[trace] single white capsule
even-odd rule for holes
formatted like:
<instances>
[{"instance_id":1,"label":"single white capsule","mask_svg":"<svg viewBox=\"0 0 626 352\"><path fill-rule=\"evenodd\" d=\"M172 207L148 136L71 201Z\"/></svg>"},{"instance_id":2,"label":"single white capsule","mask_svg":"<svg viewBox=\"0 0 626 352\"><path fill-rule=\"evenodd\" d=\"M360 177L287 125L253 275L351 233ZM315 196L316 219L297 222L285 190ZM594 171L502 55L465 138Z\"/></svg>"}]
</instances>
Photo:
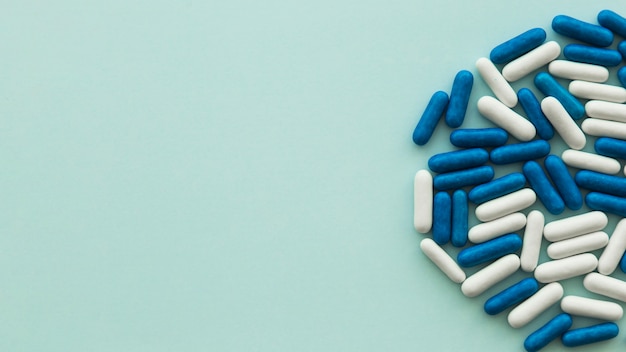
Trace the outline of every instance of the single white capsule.
<instances>
[{"instance_id":1,"label":"single white capsule","mask_svg":"<svg viewBox=\"0 0 626 352\"><path fill-rule=\"evenodd\" d=\"M512 82L516 81L524 77L530 73L543 66L548 64L559 56L561 52L561 47L556 41L550 41L530 51L505 65L502 71L502 75L507 81Z\"/></svg>"},{"instance_id":2,"label":"single white capsule","mask_svg":"<svg viewBox=\"0 0 626 352\"><path fill-rule=\"evenodd\" d=\"M472 275L465 280L461 286L461 289L464 295L468 297L474 297L479 295L497 283L508 277L519 269L520 263L519 257L514 254L509 254L495 261Z\"/></svg>"},{"instance_id":3,"label":"single white capsule","mask_svg":"<svg viewBox=\"0 0 626 352\"><path fill-rule=\"evenodd\" d=\"M585 112L589 117L620 122L626 122L626 104L617 103L598 100L589 100L585 105Z\"/></svg>"},{"instance_id":4,"label":"single white capsule","mask_svg":"<svg viewBox=\"0 0 626 352\"><path fill-rule=\"evenodd\" d=\"M575 62L567 60L553 60L548 67L548 71L555 76L572 80L581 80L602 83L607 81L609 77L609 72L607 68L603 66L584 63Z\"/></svg>"},{"instance_id":5,"label":"single white capsule","mask_svg":"<svg viewBox=\"0 0 626 352\"><path fill-rule=\"evenodd\" d=\"M571 296L565 296L561 301L561 309L566 313L574 315L599 319L610 321L616 321L622 318L623 314L623 308L617 303L600 300L577 296L569 295Z\"/></svg>"},{"instance_id":6,"label":"single white capsule","mask_svg":"<svg viewBox=\"0 0 626 352\"><path fill-rule=\"evenodd\" d=\"M596 269L598 265L598 260L592 253L584 253L573 256L543 263L537 266L534 273L535 277L539 282L548 283L562 280L586 274Z\"/></svg>"},{"instance_id":7,"label":"single white capsule","mask_svg":"<svg viewBox=\"0 0 626 352\"><path fill-rule=\"evenodd\" d=\"M610 238L609 242L605 248L599 259L598 268L598 273L605 275L609 275L613 273L626 250L626 219L621 219L618 223Z\"/></svg>"},{"instance_id":8,"label":"single white capsule","mask_svg":"<svg viewBox=\"0 0 626 352\"><path fill-rule=\"evenodd\" d=\"M496 97L505 105L510 108L511 108L517 105L518 100L516 92L501 74L495 65L488 59L483 57L478 59L476 62L476 67L479 73L485 82L490 88Z\"/></svg>"},{"instance_id":9,"label":"single white capsule","mask_svg":"<svg viewBox=\"0 0 626 352\"><path fill-rule=\"evenodd\" d=\"M590 82L579 80L575 80L569 83L569 92L576 97L586 99L594 99L619 103L623 103L626 102L626 90L622 87L599 83Z\"/></svg>"},{"instance_id":10,"label":"single white capsule","mask_svg":"<svg viewBox=\"0 0 626 352\"><path fill-rule=\"evenodd\" d=\"M586 118L582 123L581 127L583 131L587 134L594 136L603 137L610 137L619 139L626 140L626 123L619 122L606 120L595 118Z\"/></svg>"},{"instance_id":11,"label":"single white capsule","mask_svg":"<svg viewBox=\"0 0 626 352\"><path fill-rule=\"evenodd\" d=\"M542 100L541 105L541 109L547 118L561 137L570 148L578 150L583 149L586 143L586 138L584 134L560 102L556 98L549 96Z\"/></svg>"},{"instance_id":12,"label":"single white capsule","mask_svg":"<svg viewBox=\"0 0 626 352\"><path fill-rule=\"evenodd\" d=\"M420 243L420 247L426 256L443 272L455 283L461 283L466 279L466 275L454 260L433 240L429 238L424 238Z\"/></svg>"},{"instance_id":13,"label":"single white capsule","mask_svg":"<svg viewBox=\"0 0 626 352\"><path fill-rule=\"evenodd\" d=\"M556 220L549 223L544 227L544 237L549 241L554 242L559 241L589 233L599 231L605 228L608 223L608 218L605 213L598 211L592 211L586 213Z\"/></svg>"},{"instance_id":14,"label":"single white capsule","mask_svg":"<svg viewBox=\"0 0 626 352\"><path fill-rule=\"evenodd\" d=\"M509 233L517 231L523 228L526 224L526 216L522 213L516 212L491 221L478 224L469 229L468 234L468 239L472 242L478 244L500 236Z\"/></svg>"},{"instance_id":15,"label":"single white capsule","mask_svg":"<svg viewBox=\"0 0 626 352\"><path fill-rule=\"evenodd\" d=\"M626 302L626 282L612 277L603 275L598 273L593 272L586 275L583 281L584 287L591 292L592 292L624 302Z\"/></svg>"},{"instance_id":16,"label":"single white capsule","mask_svg":"<svg viewBox=\"0 0 626 352\"><path fill-rule=\"evenodd\" d=\"M513 192L486 202L476 207L475 213L477 218L482 221L490 221L501 217L527 208L536 202L536 194L531 188L523 188L523 189Z\"/></svg>"},{"instance_id":17,"label":"single white capsule","mask_svg":"<svg viewBox=\"0 0 626 352\"><path fill-rule=\"evenodd\" d=\"M414 226L417 231L421 233L426 233L431 230L433 218L433 176L426 170L419 170L414 177Z\"/></svg>"},{"instance_id":18,"label":"single white capsule","mask_svg":"<svg viewBox=\"0 0 626 352\"><path fill-rule=\"evenodd\" d=\"M537 267L539 257L545 220L544 214L537 210L533 210L528 214L523 240L523 244L520 257L522 271L531 272Z\"/></svg>"},{"instance_id":19,"label":"single white capsule","mask_svg":"<svg viewBox=\"0 0 626 352\"><path fill-rule=\"evenodd\" d=\"M561 156L563 162L569 166L580 169L591 170L607 174L617 174L621 169L620 163L615 159L593 153L570 149L564 151Z\"/></svg>"},{"instance_id":20,"label":"single white capsule","mask_svg":"<svg viewBox=\"0 0 626 352\"><path fill-rule=\"evenodd\" d=\"M599 231L556 242L550 244L547 248L548 256L552 259L562 259L574 255L593 251L604 247L608 244L609 236L605 232Z\"/></svg>"}]
</instances>

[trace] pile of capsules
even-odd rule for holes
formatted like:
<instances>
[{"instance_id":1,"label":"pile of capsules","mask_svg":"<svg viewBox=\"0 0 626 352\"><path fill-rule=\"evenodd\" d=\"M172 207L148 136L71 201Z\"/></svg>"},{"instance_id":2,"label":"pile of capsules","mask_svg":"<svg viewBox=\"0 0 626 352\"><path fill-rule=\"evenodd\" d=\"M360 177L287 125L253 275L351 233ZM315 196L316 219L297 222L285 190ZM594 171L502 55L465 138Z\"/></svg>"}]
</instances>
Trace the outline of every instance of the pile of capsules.
<instances>
[{"instance_id":1,"label":"pile of capsules","mask_svg":"<svg viewBox=\"0 0 626 352\"><path fill-rule=\"evenodd\" d=\"M531 29L495 47L488 58L477 59L476 69L495 97L483 96L477 100L478 113L499 127L487 128L459 128L464 121L474 80L471 72L463 70L456 75L449 95L441 90L433 94L414 131L412 141L421 146L429 141L442 116L451 129L450 143L459 149L434 155L428 161L429 170L418 170L414 180L414 227L420 233L432 233L432 238L423 239L420 245L425 255L453 281L460 284L462 293L468 297L478 296L520 269L533 275L505 289L487 300L483 310L492 316L511 308L506 319L513 328L523 327L559 301L562 311L525 339L524 346L527 351L538 351L559 337L564 346L572 347L610 339L618 336L619 328L614 322L623 317L623 307L609 299L626 302L626 282L610 276L617 268L626 269L626 178L617 175L622 171L619 159L626 159L626 88L606 83L610 73L608 68L616 69L626 57L626 39L611 49L616 35L626 38L626 19L611 10L602 10L597 17L598 24L589 23L564 15L553 17L552 28L556 33L577 41L562 48L556 41L546 41L546 31L541 28ZM608 298L603 300L565 294L560 281L584 275L583 284L587 290ZM546 223L545 213L535 210L523 213L538 200L550 214L559 215L567 208L581 213ZM534 85L544 96L540 102L530 88L515 91L510 84L534 73ZM572 329L572 316L582 316L602 320L600 324ZM521 170L494 179L494 165L521 165ZM559 156L552 154L549 141L556 135L569 147ZM608 223L608 214L621 217L610 237L604 230ZM546 253L552 260L538 264L543 238L550 242ZM481 223L468 228L469 201L475 205L475 216ZM456 247L462 247L455 260L442 248L449 242ZM626 66L615 71L622 86L626 86ZM467 278L463 268L485 265ZM590 140L596 153L582 151ZM562 79L569 80L569 86L564 88ZM601 253L598 258L591 251ZM565 59L558 59L562 52Z\"/></svg>"}]
</instances>

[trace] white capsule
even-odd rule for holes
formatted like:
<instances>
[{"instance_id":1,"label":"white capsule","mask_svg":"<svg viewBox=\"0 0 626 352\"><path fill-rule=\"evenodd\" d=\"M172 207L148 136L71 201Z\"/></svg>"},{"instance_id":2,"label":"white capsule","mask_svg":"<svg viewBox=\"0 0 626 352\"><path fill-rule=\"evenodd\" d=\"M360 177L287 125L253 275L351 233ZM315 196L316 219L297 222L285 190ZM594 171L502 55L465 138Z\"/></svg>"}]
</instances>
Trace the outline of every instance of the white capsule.
<instances>
[{"instance_id":1,"label":"white capsule","mask_svg":"<svg viewBox=\"0 0 626 352\"><path fill-rule=\"evenodd\" d=\"M605 247L609 240L609 236L605 232L599 231L552 243L547 248L548 256L552 259L559 259L582 253L589 252Z\"/></svg>"},{"instance_id":2,"label":"white capsule","mask_svg":"<svg viewBox=\"0 0 626 352\"><path fill-rule=\"evenodd\" d=\"M468 232L468 239L474 243L481 243L508 233L514 232L520 230L526 225L526 216L522 213L516 212L491 221L478 224L470 228Z\"/></svg>"},{"instance_id":3,"label":"white capsule","mask_svg":"<svg viewBox=\"0 0 626 352\"><path fill-rule=\"evenodd\" d=\"M561 52L561 47L556 41L549 41L512 61L504 66L502 71L502 75L507 81L512 82L516 81L537 69L549 63L558 57Z\"/></svg>"},{"instance_id":4,"label":"white capsule","mask_svg":"<svg viewBox=\"0 0 626 352\"><path fill-rule=\"evenodd\" d=\"M548 67L548 71L555 76L572 80L584 80L586 81L602 83L607 81L609 77L609 72L606 67L597 65L576 62L565 60L553 60Z\"/></svg>"},{"instance_id":5,"label":"white capsule","mask_svg":"<svg viewBox=\"0 0 626 352\"><path fill-rule=\"evenodd\" d=\"M622 122L626 122L626 105L624 104L609 102L598 100L589 100L585 105L585 110L586 114L590 117L607 120Z\"/></svg>"},{"instance_id":6,"label":"white capsule","mask_svg":"<svg viewBox=\"0 0 626 352\"><path fill-rule=\"evenodd\" d=\"M519 328L524 326L530 322L551 306L560 300L564 292L562 285L556 282L554 282L545 286L512 310L507 317L510 326L514 328Z\"/></svg>"},{"instance_id":7,"label":"white capsule","mask_svg":"<svg viewBox=\"0 0 626 352\"><path fill-rule=\"evenodd\" d=\"M609 275L613 273L626 250L626 219L621 219L618 223L611 236L609 242L602 253L599 259L598 270L599 273L605 275Z\"/></svg>"},{"instance_id":8,"label":"white capsule","mask_svg":"<svg viewBox=\"0 0 626 352\"><path fill-rule=\"evenodd\" d=\"M565 164L575 168L582 169L591 170L607 174L617 174L621 169L620 163L615 159L593 153L570 149L564 151L561 157Z\"/></svg>"},{"instance_id":9,"label":"white capsule","mask_svg":"<svg viewBox=\"0 0 626 352\"><path fill-rule=\"evenodd\" d=\"M514 137L521 141L530 141L536 136L536 130L533 124L517 113L506 106L495 98L488 96L484 96L479 99L477 104L480 114L502 128L508 131Z\"/></svg>"},{"instance_id":10,"label":"white capsule","mask_svg":"<svg viewBox=\"0 0 626 352\"><path fill-rule=\"evenodd\" d=\"M541 109L547 118L565 142L570 148L579 150L585 147L586 141L585 136L576 123L562 105L556 98L550 96L543 99L541 103Z\"/></svg>"},{"instance_id":11,"label":"white capsule","mask_svg":"<svg viewBox=\"0 0 626 352\"><path fill-rule=\"evenodd\" d=\"M531 272L537 267L541 247L543 230L545 221L544 215L539 210L533 210L528 214L523 240L523 244L520 258L522 271Z\"/></svg>"},{"instance_id":12,"label":"white capsule","mask_svg":"<svg viewBox=\"0 0 626 352\"><path fill-rule=\"evenodd\" d=\"M513 192L481 204L476 208L475 213L477 218L482 221L490 221L501 217L527 208L536 202L536 194L531 188L523 188L523 189Z\"/></svg>"},{"instance_id":13,"label":"white capsule","mask_svg":"<svg viewBox=\"0 0 626 352\"><path fill-rule=\"evenodd\" d=\"M597 273L593 272L586 275L583 281L584 287L591 292L592 292L624 302L626 302L626 282L615 278Z\"/></svg>"},{"instance_id":14,"label":"white capsule","mask_svg":"<svg viewBox=\"0 0 626 352\"><path fill-rule=\"evenodd\" d=\"M554 242L563 240L586 234L604 229L608 223L608 218L605 213L598 211L593 211L557 220L548 223L544 228L544 237L549 241Z\"/></svg>"},{"instance_id":15,"label":"white capsule","mask_svg":"<svg viewBox=\"0 0 626 352\"><path fill-rule=\"evenodd\" d=\"M558 281L567 279L586 274L596 269L598 265L598 260L592 253L585 253L543 263L537 266L534 273L535 277L539 282L546 283Z\"/></svg>"},{"instance_id":16,"label":"white capsule","mask_svg":"<svg viewBox=\"0 0 626 352\"><path fill-rule=\"evenodd\" d=\"M508 277L519 269L520 263L519 257L514 254L509 254L499 259L480 270L469 277L462 284L461 289L464 295L468 297L474 297L479 295L497 283Z\"/></svg>"},{"instance_id":17,"label":"white capsule","mask_svg":"<svg viewBox=\"0 0 626 352\"><path fill-rule=\"evenodd\" d=\"M433 217L433 176L426 170L419 170L414 177L414 226L417 231L421 233L426 233L431 230Z\"/></svg>"},{"instance_id":18,"label":"white capsule","mask_svg":"<svg viewBox=\"0 0 626 352\"><path fill-rule=\"evenodd\" d=\"M439 245L429 238L424 238L420 243L420 247L426 256L443 272L455 283L462 283L466 279L466 275L458 265Z\"/></svg>"},{"instance_id":19,"label":"white capsule","mask_svg":"<svg viewBox=\"0 0 626 352\"><path fill-rule=\"evenodd\" d=\"M623 103L626 102L626 90L622 87L599 83L590 82L578 80L575 80L569 83L569 92L576 97L586 99L594 99L619 103Z\"/></svg>"},{"instance_id":20,"label":"white capsule","mask_svg":"<svg viewBox=\"0 0 626 352\"><path fill-rule=\"evenodd\" d=\"M619 139L626 140L626 123L621 122L604 120L595 118L586 118L582 123L581 127L583 131L587 134L594 136L603 137L610 137Z\"/></svg>"},{"instance_id":21,"label":"white capsule","mask_svg":"<svg viewBox=\"0 0 626 352\"><path fill-rule=\"evenodd\" d=\"M493 92L496 97L505 105L511 108L517 105L518 99L514 89L510 85L501 74L495 65L488 59L483 57L478 59L476 62L476 68L483 79Z\"/></svg>"},{"instance_id":22,"label":"white capsule","mask_svg":"<svg viewBox=\"0 0 626 352\"><path fill-rule=\"evenodd\" d=\"M565 312L573 315L593 318L611 321L616 321L622 318L623 314L623 308L617 303L600 300L577 296L569 296L565 296L561 301L561 309Z\"/></svg>"}]
</instances>

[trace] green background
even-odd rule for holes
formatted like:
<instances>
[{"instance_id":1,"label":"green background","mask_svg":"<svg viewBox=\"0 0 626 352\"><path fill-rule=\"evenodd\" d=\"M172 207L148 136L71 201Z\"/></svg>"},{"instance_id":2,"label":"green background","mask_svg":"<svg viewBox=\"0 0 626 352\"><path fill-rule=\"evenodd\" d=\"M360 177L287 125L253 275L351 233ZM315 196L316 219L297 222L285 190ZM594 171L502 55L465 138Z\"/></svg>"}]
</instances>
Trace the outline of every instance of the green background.
<instances>
[{"instance_id":1,"label":"green background","mask_svg":"<svg viewBox=\"0 0 626 352\"><path fill-rule=\"evenodd\" d=\"M0 16L0 152L3 171L0 176L0 351L55 351L522 351L523 338L546 321L549 313L518 331L507 326L505 314L490 318L482 310L482 303L498 288L472 300L463 297L458 286L447 280L419 251L420 236L412 227L412 178L431 154L449 149L446 130L441 124L431 144L420 149L411 142L411 133L432 92L449 89L455 73L462 68L474 71L474 61L499 43L535 26L548 29L553 16L562 12L591 22L603 7L626 15L624 1L427 2L423 1L121 1L2 1ZM626 348L623 333L617 339L578 351L611 351ZM472 104L466 126L485 125ZM478 76L472 102L487 92ZM570 280L567 292L582 292L580 280ZM525 276L520 272L509 284Z\"/></svg>"}]
</instances>

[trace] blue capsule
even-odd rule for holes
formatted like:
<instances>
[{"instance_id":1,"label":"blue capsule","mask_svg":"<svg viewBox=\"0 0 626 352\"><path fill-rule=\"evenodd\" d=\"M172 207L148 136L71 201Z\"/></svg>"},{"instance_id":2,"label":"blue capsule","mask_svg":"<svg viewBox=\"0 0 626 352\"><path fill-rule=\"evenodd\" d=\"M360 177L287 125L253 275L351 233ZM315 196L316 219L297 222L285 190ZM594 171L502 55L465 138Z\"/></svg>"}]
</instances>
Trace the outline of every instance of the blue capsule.
<instances>
[{"instance_id":1,"label":"blue capsule","mask_svg":"<svg viewBox=\"0 0 626 352\"><path fill-rule=\"evenodd\" d=\"M625 252L621 259L619 265L621 271L625 273L626 273L626 254Z\"/></svg>"},{"instance_id":2,"label":"blue capsule","mask_svg":"<svg viewBox=\"0 0 626 352\"><path fill-rule=\"evenodd\" d=\"M612 44L614 37L612 32L608 29L604 27L581 21L566 15L556 15L552 22L552 27L554 31L562 35L600 47L606 47Z\"/></svg>"},{"instance_id":3,"label":"blue capsule","mask_svg":"<svg viewBox=\"0 0 626 352\"><path fill-rule=\"evenodd\" d=\"M495 64L504 64L540 46L546 40L546 33L544 29L540 28L533 28L505 42L500 44L493 49L490 54L490 60Z\"/></svg>"},{"instance_id":4,"label":"blue capsule","mask_svg":"<svg viewBox=\"0 0 626 352\"><path fill-rule=\"evenodd\" d=\"M548 73L544 72L540 72L535 76L534 81L535 84L538 89L547 96L553 96L562 104L572 118L576 120L581 118L585 115L585 111L584 107L577 98L572 95L568 90L563 87Z\"/></svg>"},{"instance_id":5,"label":"blue capsule","mask_svg":"<svg viewBox=\"0 0 626 352\"><path fill-rule=\"evenodd\" d=\"M530 89L526 88L523 88L518 91L518 100L520 103L528 118L535 127L540 138L547 140L551 139L554 135L554 129L542 111L540 103Z\"/></svg>"},{"instance_id":6,"label":"blue capsule","mask_svg":"<svg viewBox=\"0 0 626 352\"><path fill-rule=\"evenodd\" d=\"M597 17L598 23L602 26L623 37L626 37L626 19L618 14L610 10L605 9L605 10L600 11Z\"/></svg>"},{"instance_id":7,"label":"blue capsule","mask_svg":"<svg viewBox=\"0 0 626 352\"><path fill-rule=\"evenodd\" d=\"M433 233L433 239L438 245L443 245L449 242L451 235L451 196L446 192L439 192L435 194L433 201L433 225L432 229Z\"/></svg>"},{"instance_id":8,"label":"blue capsule","mask_svg":"<svg viewBox=\"0 0 626 352\"><path fill-rule=\"evenodd\" d=\"M481 184L490 181L494 175L493 167L489 166L479 166L479 167L457 171L436 175L433 180L434 187L438 190L446 190L459 189L466 186Z\"/></svg>"},{"instance_id":9,"label":"blue capsule","mask_svg":"<svg viewBox=\"0 0 626 352\"><path fill-rule=\"evenodd\" d=\"M489 154L486 150L478 148L471 149L467 149L437 154L431 157L428 162L428 166L433 172L442 173L479 166L485 164L489 159Z\"/></svg>"},{"instance_id":10,"label":"blue capsule","mask_svg":"<svg viewBox=\"0 0 626 352\"><path fill-rule=\"evenodd\" d=\"M485 263L504 256L510 254L517 252L522 247L522 240L520 236L512 233L498 237L462 250L457 256L457 261L460 266L467 267L471 267L480 264Z\"/></svg>"},{"instance_id":11,"label":"blue capsule","mask_svg":"<svg viewBox=\"0 0 626 352\"><path fill-rule=\"evenodd\" d=\"M563 334L572 326L573 321L571 316L566 313L561 313L553 318L547 323L529 335L524 342L525 349L529 352L534 352L538 351Z\"/></svg>"},{"instance_id":12,"label":"blue capsule","mask_svg":"<svg viewBox=\"0 0 626 352\"><path fill-rule=\"evenodd\" d=\"M531 186L535 191L538 197L550 213L556 215L561 213L565 210L565 205L563 200L551 183L541 167L536 161L527 161L522 168L525 176Z\"/></svg>"},{"instance_id":13,"label":"blue capsule","mask_svg":"<svg viewBox=\"0 0 626 352\"><path fill-rule=\"evenodd\" d=\"M626 141L612 138L608 137L600 137L595 141L594 148L597 153L602 155L611 157L616 158L626 159Z\"/></svg>"},{"instance_id":14,"label":"blue capsule","mask_svg":"<svg viewBox=\"0 0 626 352\"><path fill-rule=\"evenodd\" d=\"M590 46L578 44L567 44L563 50L563 54L568 60L574 61L598 65L610 67L616 66L620 64L623 56L618 51L609 49L592 47Z\"/></svg>"},{"instance_id":15,"label":"blue capsule","mask_svg":"<svg viewBox=\"0 0 626 352\"><path fill-rule=\"evenodd\" d=\"M476 186L469 192L468 197L473 203L478 204L488 201L513 192L522 189L526 183L526 178L521 172L515 172L486 183Z\"/></svg>"},{"instance_id":16,"label":"blue capsule","mask_svg":"<svg viewBox=\"0 0 626 352\"><path fill-rule=\"evenodd\" d=\"M454 146L462 148L489 147L497 147L506 144L508 138L508 134L504 129L498 128L482 128L478 129L458 129L453 131L450 135L450 141Z\"/></svg>"},{"instance_id":17,"label":"blue capsule","mask_svg":"<svg viewBox=\"0 0 626 352\"><path fill-rule=\"evenodd\" d=\"M468 202L467 193L462 190L456 190L452 196L452 220L451 241L454 246L459 247L463 247L467 243L468 233Z\"/></svg>"},{"instance_id":18,"label":"blue capsule","mask_svg":"<svg viewBox=\"0 0 626 352\"><path fill-rule=\"evenodd\" d=\"M583 204L583 200L582 195L574 179L570 174L567 167L560 157L554 155L550 155L544 160L544 165L557 190L568 208L572 210L577 210L581 208Z\"/></svg>"},{"instance_id":19,"label":"blue capsule","mask_svg":"<svg viewBox=\"0 0 626 352\"><path fill-rule=\"evenodd\" d=\"M485 312L490 315L495 315L502 312L508 308L521 302L538 291L539 285L536 279L532 278L526 278L500 292L487 300L484 305Z\"/></svg>"},{"instance_id":20,"label":"blue capsule","mask_svg":"<svg viewBox=\"0 0 626 352\"><path fill-rule=\"evenodd\" d=\"M448 104L448 94L442 91L438 91L433 94L415 129L412 137L415 144L419 145L423 145L427 143L431 137L439 120L443 114Z\"/></svg>"},{"instance_id":21,"label":"blue capsule","mask_svg":"<svg viewBox=\"0 0 626 352\"><path fill-rule=\"evenodd\" d=\"M457 73L454 80L449 99L448 107L446 112L445 119L448 126L454 128L459 127L463 122L465 117L469 99L473 84L473 74L466 70L462 70Z\"/></svg>"},{"instance_id":22,"label":"blue capsule","mask_svg":"<svg viewBox=\"0 0 626 352\"><path fill-rule=\"evenodd\" d=\"M589 170L581 170L575 174L575 181L578 186L592 191L604 193L626 198L626 178L610 175Z\"/></svg>"},{"instance_id":23,"label":"blue capsule","mask_svg":"<svg viewBox=\"0 0 626 352\"><path fill-rule=\"evenodd\" d=\"M617 336L619 332L619 328L618 325L612 322L603 323L583 328L569 330L562 335L562 339L563 345L570 347L574 347L606 340L611 339Z\"/></svg>"},{"instance_id":24,"label":"blue capsule","mask_svg":"<svg viewBox=\"0 0 626 352\"><path fill-rule=\"evenodd\" d=\"M617 72L617 75L618 79L622 86L626 87L626 66L622 66Z\"/></svg>"},{"instance_id":25,"label":"blue capsule","mask_svg":"<svg viewBox=\"0 0 626 352\"><path fill-rule=\"evenodd\" d=\"M623 41L619 43L617 47L618 52L620 53L622 57L626 56L626 41Z\"/></svg>"},{"instance_id":26,"label":"blue capsule","mask_svg":"<svg viewBox=\"0 0 626 352\"><path fill-rule=\"evenodd\" d=\"M529 160L538 159L547 155L550 151L550 144L544 140L535 140L533 141L506 145L493 149L490 154L491 161L495 164L500 165Z\"/></svg>"},{"instance_id":27,"label":"blue capsule","mask_svg":"<svg viewBox=\"0 0 626 352\"><path fill-rule=\"evenodd\" d=\"M591 192L586 195L585 200L586 204L593 210L597 210L606 212L621 216L622 217L626 217L626 198L619 197L612 195L603 193L595 192Z\"/></svg>"}]
</instances>

